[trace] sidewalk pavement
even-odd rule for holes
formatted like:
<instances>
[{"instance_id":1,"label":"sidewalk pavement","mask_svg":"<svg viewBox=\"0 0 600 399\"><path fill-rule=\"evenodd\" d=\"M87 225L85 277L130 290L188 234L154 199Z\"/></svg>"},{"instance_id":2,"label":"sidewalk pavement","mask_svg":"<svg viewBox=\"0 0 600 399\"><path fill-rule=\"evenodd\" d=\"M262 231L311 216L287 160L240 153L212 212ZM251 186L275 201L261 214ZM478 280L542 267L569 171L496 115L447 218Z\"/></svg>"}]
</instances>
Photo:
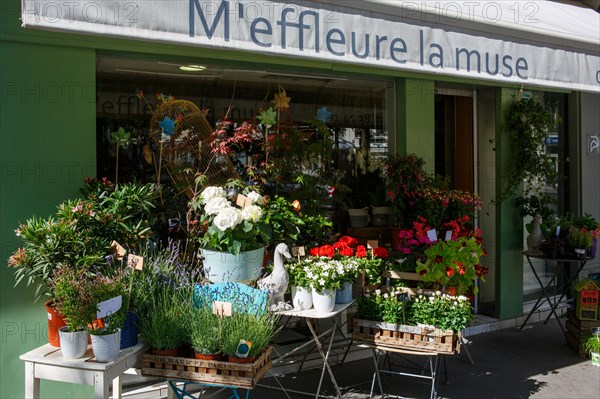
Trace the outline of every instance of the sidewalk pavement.
<instances>
[{"instance_id":1,"label":"sidewalk pavement","mask_svg":"<svg viewBox=\"0 0 600 399\"><path fill-rule=\"evenodd\" d=\"M593 366L588 358L580 358L567 344L564 336L556 321L550 320L547 324L537 323L528 325L522 330L512 328L494 331L469 337L467 347L475 364L471 364L464 351L459 355L446 356L448 383L444 382L444 372L442 363L437 397L445 399L509 399L516 398L559 399L600 399L600 367ZM293 390L313 392L314 397L321 371L313 369L296 374L280 376L276 380L268 374L250 394L250 398L263 399L296 399L310 397L292 392ZM372 357L332 366L333 372L341 389L343 399L364 399L369 397L374 365ZM387 376L384 383L385 397L390 397L429 398L430 383L413 377ZM326 373L321 394L325 397L334 397L334 389ZM267 384L273 386L284 385L286 392L263 387ZM211 397L216 399L227 398L232 394L223 392ZM395 356L391 359L396 363L404 360ZM563 317L560 323L566 323ZM376 393L375 398L382 397ZM415 361L423 362L422 358Z\"/></svg>"}]
</instances>

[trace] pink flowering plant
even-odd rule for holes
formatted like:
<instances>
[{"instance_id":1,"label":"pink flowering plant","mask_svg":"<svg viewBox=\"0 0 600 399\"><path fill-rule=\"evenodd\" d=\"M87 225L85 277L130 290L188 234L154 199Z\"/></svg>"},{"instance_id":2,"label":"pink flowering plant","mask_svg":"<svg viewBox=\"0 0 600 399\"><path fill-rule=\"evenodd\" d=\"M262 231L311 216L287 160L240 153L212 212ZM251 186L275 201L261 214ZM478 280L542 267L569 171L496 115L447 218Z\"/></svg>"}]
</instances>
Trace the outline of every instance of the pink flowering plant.
<instances>
[{"instance_id":1,"label":"pink flowering plant","mask_svg":"<svg viewBox=\"0 0 600 399\"><path fill-rule=\"evenodd\" d=\"M272 234L272 228L266 221L266 214L265 207L266 199L253 188L244 186L241 191L247 199L243 207L238 207L236 201L238 194L228 196L225 188L218 186L209 186L204 189L190 201L190 213L188 213L188 225L192 233L196 238L201 247L212 250L232 253L236 255L243 251L250 251L268 245ZM240 187L240 182L235 184Z\"/></svg>"}]
</instances>

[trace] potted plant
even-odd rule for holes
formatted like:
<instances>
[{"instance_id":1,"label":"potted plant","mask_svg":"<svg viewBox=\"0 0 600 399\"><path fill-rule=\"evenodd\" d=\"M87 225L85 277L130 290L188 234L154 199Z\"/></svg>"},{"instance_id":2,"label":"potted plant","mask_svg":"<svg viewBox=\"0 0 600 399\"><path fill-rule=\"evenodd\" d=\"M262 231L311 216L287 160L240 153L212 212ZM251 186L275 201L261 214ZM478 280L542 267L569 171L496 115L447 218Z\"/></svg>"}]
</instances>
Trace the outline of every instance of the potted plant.
<instances>
[{"instance_id":1,"label":"potted plant","mask_svg":"<svg viewBox=\"0 0 600 399\"><path fill-rule=\"evenodd\" d=\"M596 327L592 329L592 334L585 343L585 349L587 353L589 353L590 357L592 360L592 364L596 366L600 366L600 328Z\"/></svg>"},{"instance_id":2,"label":"potted plant","mask_svg":"<svg viewBox=\"0 0 600 399\"><path fill-rule=\"evenodd\" d=\"M466 296L456 296L444 294L439 291L435 291L427 294L419 294L410 302L409 319L411 324L416 325L420 324L424 325L428 325L445 330L451 330L455 333L462 331L469 323L473 317L471 304Z\"/></svg>"},{"instance_id":3,"label":"potted plant","mask_svg":"<svg viewBox=\"0 0 600 399\"><path fill-rule=\"evenodd\" d=\"M292 298L292 304L295 309L300 310L306 310L312 308L313 304L312 297L311 279L307 278L310 271L311 262L305 258L297 262L291 262L286 264L286 268L288 272L289 282Z\"/></svg>"},{"instance_id":4,"label":"potted plant","mask_svg":"<svg viewBox=\"0 0 600 399\"><path fill-rule=\"evenodd\" d=\"M228 199L226 190L222 187L214 186L209 186L193 197L190 203L190 212L188 212L188 226L193 226L190 231L200 245L202 254L204 258L204 270L207 277L211 282L230 281L245 281L257 278L263 265L265 246L269 244L272 233L272 229L266 221L264 204L265 200L260 194L250 187L246 187L243 191L244 197L237 196L236 200Z\"/></svg>"},{"instance_id":5,"label":"potted plant","mask_svg":"<svg viewBox=\"0 0 600 399\"><path fill-rule=\"evenodd\" d=\"M479 278L485 282L485 275L488 270L479 264L480 258L484 255L484 251L478 241L475 237L461 237L457 240L439 241L424 251L426 256L425 262L418 260L417 265L416 272L422 276L424 282L434 283L447 289L454 286L457 294L462 295L467 293L469 289L473 284L475 279ZM478 287L473 287L473 293L477 295Z\"/></svg>"},{"instance_id":6,"label":"potted plant","mask_svg":"<svg viewBox=\"0 0 600 399\"><path fill-rule=\"evenodd\" d=\"M107 312L100 320L96 320L88 329L91 336L92 348L97 361L102 362L109 362L115 360L118 356L121 344L121 330L125 322L126 308L124 304L128 303L128 295L125 283L125 274L123 270L109 277L99 274L95 276L90 287L93 301L99 308L102 304L109 308L106 310L98 308L99 312Z\"/></svg>"},{"instance_id":7,"label":"potted plant","mask_svg":"<svg viewBox=\"0 0 600 399\"><path fill-rule=\"evenodd\" d=\"M193 307L189 325L189 333L191 345L195 353L196 359L211 360L222 360L221 348L223 339L222 328L222 321L220 317L212 312L212 308L202 305L197 307Z\"/></svg>"},{"instance_id":8,"label":"potted plant","mask_svg":"<svg viewBox=\"0 0 600 399\"><path fill-rule=\"evenodd\" d=\"M591 215L586 213L582 216L573 218L573 226L580 228L584 228L592 234L593 240L592 246L588 250L587 257L591 258L595 257L598 245L598 238L600 235L600 223Z\"/></svg>"},{"instance_id":9,"label":"potted plant","mask_svg":"<svg viewBox=\"0 0 600 399\"><path fill-rule=\"evenodd\" d=\"M51 280L51 284L54 295L54 301L55 305L64 318L67 325L60 328L59 332L61 351L64 357L68 359L76 359L84 356L86 352L88 343L88 337L87 326L96 319L96 304L92 295L90 279L85 269L78 269L64 265L54 273Z\"/></svg>"},{"instance_id":10,"label":"potted plant","mask_svg":"<svg viewBox=\"0 0 600 399\"><path fill-rule=\"evenodd\" d=\"M592 247L593 239L592 233L588 231L585 227L580 228L573 226L569 231L569 242L574 249L575 255L580 259L585 259L587 255L587 249Z\"/></svg>"},{"instance_id":11,"label":"potted plant","mask_svg":"<svg viewBox=\"0 0 600 399\"><path fill-rule=\"evenodd\" d=\"M253 362L268 345L275 333L279 318L275 313L265 312L250 313L234 312L231 316L223 318L223 338L222 351L224 355L228 356L228 361L249 363Z\"/></svg>"}]
</instances>

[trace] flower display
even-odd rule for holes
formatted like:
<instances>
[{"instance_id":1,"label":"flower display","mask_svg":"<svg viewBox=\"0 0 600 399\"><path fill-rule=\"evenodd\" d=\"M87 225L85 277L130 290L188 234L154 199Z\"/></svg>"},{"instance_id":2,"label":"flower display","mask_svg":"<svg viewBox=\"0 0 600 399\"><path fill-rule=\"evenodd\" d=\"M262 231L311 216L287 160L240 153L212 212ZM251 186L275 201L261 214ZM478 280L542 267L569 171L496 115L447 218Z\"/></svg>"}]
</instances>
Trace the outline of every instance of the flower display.
<instances>
[{"instance_id":1,"label":"flower display","mask_svg":"<svg viewBox=\"0 0 600 399\"><path fill-rule=\"evenodd\" d=\"M410 303L408 314L409 324L420 325L427 325L446 330L450 329L456 332L462 331L469 323L473 317L471 304L466 296L453 296L441 293L440 290L426 294L420 292Z\"/></svg>"},{"instance_id":2,"label":"flower display","mask_svg":"<svg viewBox=\"0 0 600 399\"><path fill-rule=\"evenodd\" d=\"M357 305L357 310L356 317L360 319L375 321L380 321L394 324L399 323L406 324L406 313L405 304L408 297L404 291L392 287L388 290L377 289L371 292L367 289L364 294L356 299Z\"/></svg>"},{"instance_id":3,"label":"flower display","mask_svg":"<svg viewBox=\"0 0 600 399\"><path fill-rule=\"evenodd\" d=\"M225 188L216 186L208 186L192 198L188 215L188 227L191 234L203 248L223 252L229 252L236 255L243 251L255 250L268 244L272 234L272 228L267 222L265 217L266 213L263 208L265 202L263 197L251 187L242 187L242 191L249 200L244 207L240 209L229 200ZM235 182L237 188L241 183Z\"/></svg>"},{"instance_id":4,"label":"flower display","mask_svg":"<svg viewBox=\"0 0 600 399\"><path fill-rule=\"evenodd\" d=\"M456 286L458 294L465 294L472 285L475 279L480 278L484 283L487 272L487 268L480 265L480 258L486 254L478 241L475 237L462 237L457 240L440 241L425 250L426 260L423 262L418 260L416 271L423 277L423 281L439 284L443 286ZM473 287L474 294L478 293L478 287Z\"/></svg>"}]
</instances>

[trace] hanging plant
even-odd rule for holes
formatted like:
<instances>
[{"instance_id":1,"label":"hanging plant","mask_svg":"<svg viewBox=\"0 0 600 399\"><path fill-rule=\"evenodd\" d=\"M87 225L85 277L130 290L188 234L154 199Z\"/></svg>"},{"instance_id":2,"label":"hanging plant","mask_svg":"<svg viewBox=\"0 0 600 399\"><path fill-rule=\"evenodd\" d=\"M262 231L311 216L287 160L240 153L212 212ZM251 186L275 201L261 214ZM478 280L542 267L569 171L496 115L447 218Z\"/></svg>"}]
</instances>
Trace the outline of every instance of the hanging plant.
<instances>
[{"instance_id":1,"label":"hanging plant","mask_svg":"<svg viewBox=\"0 0 600 399\"><path fill-rule=\"evenodd\" d=\"M547 133L558 121L553 122L551 113L541 104L533 99L524 98L513 102L509 107L506 114L506 124L505 129L510 136L515 160L509 173L507 184L502 194L502 198L506 198L515 194L523 182L527 182L523 196L525 197L538 192L546 186L555 184L557 175L555 158L545 150L544 143Z\"/></svg>"}]
</instances>

